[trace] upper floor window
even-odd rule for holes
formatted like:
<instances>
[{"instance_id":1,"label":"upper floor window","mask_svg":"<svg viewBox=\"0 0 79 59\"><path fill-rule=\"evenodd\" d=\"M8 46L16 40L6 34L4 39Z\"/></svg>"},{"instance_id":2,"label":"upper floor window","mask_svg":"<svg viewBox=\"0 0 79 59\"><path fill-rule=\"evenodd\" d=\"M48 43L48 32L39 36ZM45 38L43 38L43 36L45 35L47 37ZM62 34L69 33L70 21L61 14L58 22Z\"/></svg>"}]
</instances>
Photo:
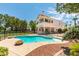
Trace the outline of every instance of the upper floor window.
<instances>
[{"instance_id":1,"label":"upper floor window","mask_svg":"<svg viewBox=\"0 0 79 59\"><path fill-rule=\"evenodd\" d=\"M43 19L40 19L40 22L43 22Z\"/></svg>"},{"instance_id":2,"label":"upper floor window","mask_svg":"<svg viewBox=\"0 0 79 59\"><path fill-rule=\"evenodd\" d=\"M45 19L45 22L48 22L48 19Z\"/></svg>"}]
</instances>

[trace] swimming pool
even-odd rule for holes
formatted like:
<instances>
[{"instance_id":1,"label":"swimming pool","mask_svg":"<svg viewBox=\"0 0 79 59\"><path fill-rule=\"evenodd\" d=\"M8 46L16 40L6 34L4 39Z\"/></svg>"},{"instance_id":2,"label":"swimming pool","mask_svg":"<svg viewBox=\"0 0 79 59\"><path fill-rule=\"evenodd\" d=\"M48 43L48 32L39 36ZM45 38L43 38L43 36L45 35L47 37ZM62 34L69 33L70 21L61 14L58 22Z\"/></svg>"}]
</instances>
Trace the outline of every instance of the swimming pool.
<instances>
[{"instance_id":1,"label":"swimming pool","mask_svg":"<svg viewBox=\"0 0 79 59\"><path fill-rule=\"evenodd\" d=\"M52 38L44 36L17 36L16 38L20 39L21 40L25 43L29 43L40 42L61 42L61 40L57 38L54 37Z\"/></svg>"}]
</instances>

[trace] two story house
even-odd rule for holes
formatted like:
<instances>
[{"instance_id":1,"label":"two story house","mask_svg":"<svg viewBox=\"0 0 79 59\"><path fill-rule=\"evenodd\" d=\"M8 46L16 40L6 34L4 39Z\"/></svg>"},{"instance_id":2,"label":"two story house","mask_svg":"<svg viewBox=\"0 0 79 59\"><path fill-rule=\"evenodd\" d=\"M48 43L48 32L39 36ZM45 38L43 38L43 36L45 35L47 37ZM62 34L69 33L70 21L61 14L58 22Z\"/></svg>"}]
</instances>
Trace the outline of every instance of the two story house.
<instances>
[{"instance_id":1,"label":"two story house","mask_svg":"<svg viewBox=\"0 0 79 59\"><path fill-rule=\"evenodd\" d=\"M59 28L64 29L64 24L65 26L64 22L57 20L48 16L44 14L44 10L41 14L39 14L36 20L37 26L37 30L36 28L37 33L46 33L46 32L50 33L57 32L57 31Z\"/></svg>"}]
</instances>

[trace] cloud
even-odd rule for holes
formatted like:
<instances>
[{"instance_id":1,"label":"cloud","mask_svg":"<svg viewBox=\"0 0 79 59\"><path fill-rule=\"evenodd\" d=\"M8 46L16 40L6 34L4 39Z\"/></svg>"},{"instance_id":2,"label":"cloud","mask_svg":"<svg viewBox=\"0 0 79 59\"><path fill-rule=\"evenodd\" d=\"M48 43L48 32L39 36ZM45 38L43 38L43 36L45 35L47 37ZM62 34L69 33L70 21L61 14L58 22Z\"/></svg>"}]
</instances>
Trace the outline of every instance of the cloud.
<instances>
[{"instance_id":1,"label":"cloud","mask_svg":"<svg viewBox=\"0 0 79 59\"><path fill-rule=\"evenodd\" d=\"M65 13L61 13L61 14L58 12L53 8L48 8L48 9L47 13L51 15L53 17L58 20L62 20L65 15Z\"/></svg>"},{"instance_id":2,"label":"cloud","mask_svg":"<svg viewBox=\"0 0 79 59\"><path fill-rule=\"evenodd\" d=\"M59 14L54 8L53 8L48 8L47 12L49 13L47 14L56 14L54 15Z\"/></svg>"},{"instance_id":3,"label":"cloud","mask_svg":"<svg viewBox=\"0 0 79 59\"><path fill-rule=\"evenodd\" d=\"M56 14L54 15L59 14L56 10L52 8L48 8L48 12L47 10L48 14Z\"/></svg>"}]
</instances>

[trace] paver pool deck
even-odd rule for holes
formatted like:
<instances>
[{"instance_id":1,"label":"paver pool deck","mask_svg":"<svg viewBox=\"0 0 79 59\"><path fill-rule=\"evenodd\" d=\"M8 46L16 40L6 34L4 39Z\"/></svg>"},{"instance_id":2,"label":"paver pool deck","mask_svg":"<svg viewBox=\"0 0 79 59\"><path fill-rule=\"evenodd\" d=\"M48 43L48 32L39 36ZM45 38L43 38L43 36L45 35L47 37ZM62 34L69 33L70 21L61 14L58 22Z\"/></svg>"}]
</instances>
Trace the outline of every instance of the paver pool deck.
<instances>
[{"instance_id":1,"label":"paver pool deck","mask_svg":"<svg viewBox=\"0 0 79 59\"><path fill-rule=\"evenodd\" d=\"M0 46L3 46L8 48L9 50L9 55L7 56L25 56L26 55L37 48L44 45L49 44L56 44L63 43L61 44L66 43L69 41L62 42L56 43L58 42L53 43L43 42L33 43L27 44L23 44L19 46L16 46L14 45L15 43L18 39L14 38L9 38L11 39L7 39L0 41Z\"/></svg>"}]
</instances>

